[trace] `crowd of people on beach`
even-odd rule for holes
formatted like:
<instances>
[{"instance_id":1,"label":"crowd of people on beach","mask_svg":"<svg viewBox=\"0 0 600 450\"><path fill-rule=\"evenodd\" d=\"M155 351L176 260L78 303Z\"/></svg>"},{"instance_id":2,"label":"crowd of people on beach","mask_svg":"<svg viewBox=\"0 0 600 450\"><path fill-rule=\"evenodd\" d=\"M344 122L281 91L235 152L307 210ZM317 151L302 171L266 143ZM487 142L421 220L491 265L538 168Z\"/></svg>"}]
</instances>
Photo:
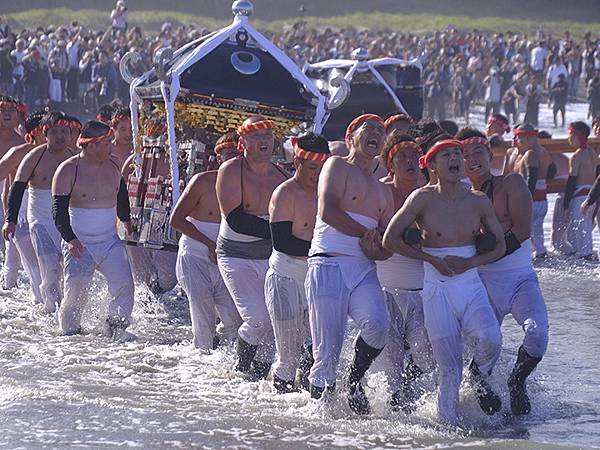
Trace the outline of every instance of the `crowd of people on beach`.
<instances>
[{"instance_id":1,"label":"crowd of people on beach","mask_svg":"<svg viewBox=\"0 0 600 450\"><path fill-rule=\"evenodd\" d=\"M290 172L272 162L275 138L271 119L252 115L216 142L213 151L219 169L194 174L170 212L169 225L182 234L176 251L125 244L116 231L120 222L128 242L133 234L130 198L136 165L130 109L110 103L117 98L124 101L127 87L117 74L117 58L133 47L143 53L146 65L156 48L180 45L207 31L164 25L159 37L144 38L141 30L128 27L125 2L120 0L112 14L113 26L107 31L90 35L77 25L14 35L5 26L1 65L11 63L13 72L0 85L0 175L3 185L4 240L3 289L15 289L21 268L27 275L35 311L56 316L61 335L83 334L82 318L95 274L100 272L108 286L107 334L119 342L137 339L130 331L137 289L144 284L157 299L179 286L188 301L194 347L207 354L226 344L236 348L236 371L248 381L269 380L280 395L306 390L315 401L342 390L353 413L364 416L372 410L362 380L374 361L379 359L387 376L390 409L411 414L424 393L421 377L436 373L437 416L442 423L460 425L459 402L464 353L470 357L466 370L480 409L489 416L502 411L502 400L488 381L502 350L501 324L509 313L524 333L508 382L511 412L518 417L532 411L525 382L544 357L548 344L548 313L532 261L548 257L542 226L548 209L547 182L556 176L557 165L543 145L526 95L524 121L518 122L522 83L554 95L565 82L565 97L577 98L582 79L592 86L600 70L598 43L588 35L584 42L540 36L534 43L516 34L461 33L453 29L422 38L397 33L310 31L301 24L271 38L301 65L325 58L345 58L356 46L368 47L372 56L419 57L424 65L429 118L417 122L403 113L384 118L362 113L348 124L343 141L330 142L312 131L290 138L294 169ZM600 196L600 158L589 142L592 132L600 135L600 118L594 113L592 127L581 120L569 123L568 179L554 209L552 244L557 255L597 263L592 240ZM480 98L486 105L485 131L442 120L450 100L463 107ZM352 362L340 388L337 370L350 317L356 328ZM25 77L14 76L15 60L24 67L33 62L45 79L32 91ZM164 154L154 162L157 176L171 178L170 157ZM500 175L491 171L495 147L508 147ZM498 108L513 88L515 111L502 115ZM66 112L71 104L83 105L79 117L89 113L94 119L85 122ZM80 78L82 63L91 65L90 78ZM86 104L91 85L98 88L93 101ZM461 76L470 83L467 90L454 82ZM508 84L500 74L512 72Z\"/></svg>"},{"instance_id":2,"label":"crowd of people on beach","mask_svg":"<svg viewBox=\"0 0 600 450\"><path fill-rule=\"evenodd\" d=\"M468 122L473 103L483 103L486 112L503 113L515 124L524 121L537 126L540 103L546 101L552 105L556 125L565 125L565 109L568 102L589 102L589 119L600 114L600 37L588 32L583 38L572 37L568 31L558 37L541 29L533 36L518 32L493 33L481 30L462 31L450 26L443 30L422 34L370 30L340 29L313 29L301 21L280 32L266 34L300 66L329 59L350 58L353 50L360 47L367 49L371 58L392 57L410 60L417 58L423 66L423 82L427 115L438 120L454 117ZM164 23L158 33L150 33L128 23L126 3L120 0L111 12L111 26L102 30L87 29L76 22L55 27L19 30L10 28L5 20L0 19L0 91L23 100L34 109L48 105L80 115L92 113L101 105L117 99L124 104L128 103L128 86L119 75L119 62L128 51L135 51L142 55L134 70L140 73L152 66L153 56L158 49L165 47L176 49L186 43L208 34L211 30L190 25Z\"/></svg>"}]
</instances>

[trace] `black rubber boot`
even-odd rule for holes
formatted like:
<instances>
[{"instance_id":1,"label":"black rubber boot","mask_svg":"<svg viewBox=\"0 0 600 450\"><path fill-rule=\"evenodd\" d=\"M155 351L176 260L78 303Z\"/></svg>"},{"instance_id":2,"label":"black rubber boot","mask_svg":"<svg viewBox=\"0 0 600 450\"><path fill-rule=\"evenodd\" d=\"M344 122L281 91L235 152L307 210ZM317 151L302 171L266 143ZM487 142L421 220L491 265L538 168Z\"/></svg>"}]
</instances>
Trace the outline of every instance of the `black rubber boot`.
<instances>
[{"instance_id":1,"label":"black rubber boot","mask_svg":"<svg viewBox=\"0 0 600 450\"><path fill-rule=\"evenodd\" d=\"M309 390L312 399L320 399L322 396L326 388L327 392L331 394L334 393L336 387L335 383L332 385L328 385L327 388L314 386L315 385L310 384Z\"/></svg>"},{"instance_id":2,"label":"black rubber boot","mask_svg":"<svg viewBox=\"0 0 600 450\"><path fill-rule=\"evenodd\" d=\"M415 407L413 402L409 401L405 396L403 390L398 390L392 394L391 398L389 402L390 409L394 412L398 412L402 411L406 414L410 414L414 411Z\"/></svg>"},{"instance_id":3,"label":"black rubber boot","mask_svg":"<svg viewBox=\"0 0 600 450\"><path fill-rule=\"evenodd\" d=\"M252 362L257 350L258 346L249 344L240 337L238 335L237 342L237 350L238 362L234 370L247 374L249 374L251 370L251 366Z\"/></svg>"},{"instance_id":4,"label":"black rubber boot","mask_svg":"<svg viewBox=\"0 0 600 450\"><path fill-rule=\"evenodd\" d=\"M301 373L299 380L299 384L301 388L307 391L310 391L310 383L308 377L314 361L312 354L312 344L307 344L302 347L302 351L300 359L299 368Z\"/></svg>"},{"instance_id":5,"label":"black rubber boot","mask_svg":"<svg viewBox=\"0 0 600 450\"><path fill-rule=\"evenodd\" d=\"M251 381L257 381L266 379L269 374L271 367L271 363L266 363L255 360L252 360L249 374Z\"/></svg>"},{"instance_id":6,"label":"black rubber boot","mask_svg":"<svg viewBox=\"0 0 600 450\"><path fill-rule=\"evenodd\" d=\"M422 396L424 392L416 383L418 379L423 373L422 371L414 361L411 355L409 355L408 362L403 372L402 379L402 388L406 401L413 403L417 401Z\"/></svg>"},{"instance_id":7,"label":"black rubber boot","mask_svg":"<svg viewBox=\"0 0 600 450\"><path fill-rule=\"evenodd\" d=\"M542 358L531 357L521 345L518 351L518 357L512 372L508 380L509 391L510 395L511 409L514 415L524 415L529 413L531 409L530 401L526 391L525 381L536 367Z\"/></svg>"},{"instance_id":8,"label":"black rubber boot","mask_svg":"<svg viewBox=\"0 0 600 450\"><path fill-rule=\"evenodd\" d=\"M294 380L290 381L283 380L275 375L273 375L273 385L279 394L283 394L295 392L299 392L294 386Z\"/></svg>"},{"instance_id":9,"label":"black rubber boot","mask_svg":"<svg viewBox=\"0 0 600 450\"><path fill-rule=\"evenodd\" d=\"M370 405L360 382L366 372L376 357L381 353L382 349L377 349L368 345L360 336L356 342L354 360L351 366L348 378L347 384L349 392L348 397L348 401L351 409L357 414L365 415L370 413Z\"/></svg>"},{"instance_id":10,"label":"black rubber boot","mask_svg":"<svg viewBox=\"0 0 600 450\"><path fill-rule=\"evenodd\" d=\"M219 336L215 335L213 338L213 342L212 349L215 350L218 348L221 342L221 340Z\"/></svg>"},{"instance_id":11,"label":"black rubber boot","mask_svg":"<svg viewBox=\"0 0 600 450\"><path fill-rule=\"evenodd\" d=\"M480 407L485 414L492 415L500 411L502 406L500 397L492 390L487 381L474 361L472 361L469 368L473 384L476 388L477 396Z\"/></svg>"}]
</instances>

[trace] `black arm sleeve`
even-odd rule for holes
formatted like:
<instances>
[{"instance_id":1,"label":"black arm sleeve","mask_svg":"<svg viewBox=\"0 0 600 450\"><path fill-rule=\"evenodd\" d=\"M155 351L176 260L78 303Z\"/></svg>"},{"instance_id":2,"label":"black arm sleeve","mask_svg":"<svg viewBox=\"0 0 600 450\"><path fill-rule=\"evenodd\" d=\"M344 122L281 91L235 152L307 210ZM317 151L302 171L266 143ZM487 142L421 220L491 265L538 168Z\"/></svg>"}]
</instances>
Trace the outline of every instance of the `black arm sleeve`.
<instances>
[{"instance_id":1,"label":"black arm sleeve","mask_svg":"<svg viewBox=\"0 0 600 450\"><path fill-rule=\"evenodd\" d=\"M270 239L271 237L269 223L268 221L251 214L246 213L243 211L243 207L241 204L229 213L226 218L227 223L235 232L265 239Z\"/></svg>"},{"instance_id":2,"label":"black arm sleeve","mask_svg":"<svg viewBox=\"0 0 600 450\"><path fill-rule=\"evenodd\" d=\"M53 198L52 209L55 225L64 241L69 242L77 238L72 229L70 222L69 209L70 195L54 195Z\"/></svg>"},{"instance_id":3,"label":"black arm sleeve","mask_svg":"<svg viewBox=\"0 0 600 450\"><path fill-rule=\"evenodd\" d=\"M568 178L565 190L563 201L563 207L565 211L567 211L569 207L570 202L575 192L576 186L577 177L575 176L570 175Z\"/></svg>"},{"instance_id":4,"label":"black arm sleeve","mask_svg":"<svg viewBox=\"0 0 600 450\"><path fill-rule=\"evenodd\" d=\"M510 255L511 254L521 247L521 245L518 239L514 234L511 229L504 233L506 247L506 251L504 256Z\"/></svg>"},{"instance_id":5,"label":"black arm sleeve","mask_svg":"<svg viewBox=\"0 0 600 450\"><path fill-rule=\"evenodd\" d=\"M130 215L131 210L130 209L129 197L128 195L127 186L124 179L121 177L119 189L117 195L117 216L121 222L128 222L131 220Z\"/></svg>"},{"instance_id":6,"label":"black arm sleeve","mask_svg":"<svg viewBox=\"0 0 600 450\"><path fill-rule=\"evenodd\" d=\"M533 167L527 166L528 172L528 176L527 181L528 187L532 195L534 195L533 194L535 190L538 178L539 169L537 167Z\"/></svg>"},{"instance_id":7,"label":"black arm sleeve","mask_svg":"<svg viewBox=\"0 0 600 450\"><path fill-rule=\"evenodd\" d=\"M421 234L419 230L415 228L411 227L407 227L409 228L406 228L403 234L403 240L407 245L412 246L416 245L421 243Z\"/></svg>"},{"instance_id":8,"label":"black arm sleeve","mask_svg":"<svg viewBox=\"0 0 600 450\"><path fill-rule=\"evenodd\" d=\"M270 223L271 234L273 243L273 248L278 251L291 256L307 256L312 242L295 237L292 233L292 221L283 221L281 222L274 222Z\"/></svg>"},{"instance_id":9,"label":"black arm sleeve","mask_svg":"<svg viewBox=\"0 0 600 450\"><path fill-rule=\"evenodd\" d=\"M549 179L554 179L554 178L556 175L557 171L557 167L555 163L553 161L548 167L547 175L546 178Z\"/></svg>"},{"instance_id":10,"label":"black arm sleeve","mask_svg":"<svg viewBox=\"0 0 600 450\"><path fill-rule=\"evenodd\" d=\"M587 197L585 203L586 201L587 205L591 205L595 203L600 197L600 176L598 176L595 181L592 187L590 192Z\"/></svg>"},{"instance_id":11,"label":"black arm sleeve","mask_svg":"<svg viewBox=\"0 0 600 450\"><path fill-rule=\"evenodd\" d=\"M600 165L597 165L596 168L596 177L600 177Z\"/></svg>"},{"instance_id":12,"label":"black arm sleeve","mask_svg":"<svg viewBox=\"0 0 600 450\"><path fill-rule=\"evenodd\" d=\"M478 254L482 254L490 252L494 250L496 246L497 242L496 236L492 233L487 232L485 233L478 233L475 239L475 244L476 250Z\"/></svg>"},{"instance_id":13,"label":"black arm sleeve","mask_svg":"<svg viewBox=\"0 0 600 450\"><path fill-rule=\"evenodd\" d=\"M6 217L6 222L16 224L18 220L18 216L19 212L21 206L24 193L27 187L27 183L20 181L15 181L12 185L8 197L8 207Z\"/></svg>"}]
</instances>

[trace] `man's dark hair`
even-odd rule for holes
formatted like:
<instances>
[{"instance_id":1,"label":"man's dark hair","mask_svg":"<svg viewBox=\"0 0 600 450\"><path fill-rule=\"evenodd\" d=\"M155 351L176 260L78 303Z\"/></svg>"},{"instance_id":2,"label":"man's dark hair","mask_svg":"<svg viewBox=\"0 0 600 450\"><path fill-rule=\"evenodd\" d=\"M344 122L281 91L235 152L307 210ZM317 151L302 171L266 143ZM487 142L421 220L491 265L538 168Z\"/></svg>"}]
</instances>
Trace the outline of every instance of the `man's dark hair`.
<instances>
[{"instance_id":1,"label":"man's dark hair","mask_svg":"<svg viewBox=\"0 0 600 450\"><path fill-rule=\"evenodd\" d=\"M100 118L104 121L108 122L111 120L114 109L114 106L113 106L109 104L105 104L99 107L97 115L99 119Z\"/></svg>"},{"instance_id":2,"label":"man's dark hair","mask_svg":"<svg viewBox=\"0 0 600 450\"><path fill-rule=\"evenodd\" d=\"M70 115L66 115L67 120L70 122L78 123L78 124L82 125L82 123L77 117Z\"/></svg>"},{"instance_id":3,"label":"man's dark hair","mask_svg":"<svg viewBox=\"0 0 600 450\"><path fill-rule=\"evenodd\" d=\"M577 121L569 124L569 127L572 128L586 137L586 138L589 137L591 131L589 127L585 122L581 121Z\"/></svg>"},{"instance_id":4,"label":"man's dark hair","mask_svg":"<svg viewBox=\"0 0 600 450\"><path fill-rule=\"evenodd\" d=\"M458 131L455 135L456 139L461 140L470 139L468 138L474 137L478 137L482 138L487 139L486 135L480 131L474 128L468 127L464 127Z\"/></svg>"},{"instance_id":5,"label":"man's dark hair","mask_svg":"<svg viewBox=\"0 0 600 450\"><path fill-rule=\"evenodd\" d=\"M41 121L40 125L44 126L48 125L50 128L58 122L62 120L66 121L67 117L63 112L59 111L49 111L49 112L45 114ZM44 132L45 135L48 132Z\"/></svg>"},{"instance_id":6,"label":"man's dark hair","mask_svg":"<svg viewBox=\"0 0 600 450\"><path fill-rule=\"evenodd\" d=\"M516 131L517 130L526 131L534 131L536 130L534 126L532 124L528 123L522 123L515 126Z\"/></svg>"},{"instance_id":7,"label":"man's dark hair","mask_svg":"<svg viewBox=\"0 0 600 450\"><path fill-rule=\"evenodd\" d=\"M7 95L0 95L0 102L11 102L16 104L16 100L12 97Z\"/></svg>"},{"instance_id":8,"label":"man's dark hair","mask_svg":"<svg viewBox=\"0 0 600 450\"><path fill-rule=\"evenodd\" d=\"M538 138L541 139L551 139L552 137L552 136L549 132L544 130L540 130L538 133Z\"/></svg>"},{"instance_id":9,"label":"man's dark hair","mask_svg":"<svg viewBox=\"0 0 600 450\"><path fill-rule=\"evenodd\" d=\"M330 151L328 142L325 138L320 135L316 134L312 132L309 132L298 137L298 146L304 150L316 153L325 154L330 154Z\"/></svg>"},{"instance_id":10,"label":"man's dark hair","mask_svg":"<svg viewBox=\"0 0 600 450\"><path fill-rule=\"evenodd\" d=\"M439 122L439 126L448 134L454 136L455 136L459 129L458 125L454 121L450 120L443 120Z\"/></svg>"},{"instance_id":11,"label":"man's dark hair","mask_svg":"<svg viewBox=\"0 0 600 450\"><path fill-rule=\"evenodd\" d=\"M100 136L109 132L110 131L110 127L104 123L96 120L90 120L84 124L82 128L80 138L92 138ZM80 147L85 148L87 144L79 144Z\"/></svg>"},{"instance_id":12,"label":"man's dark hair","mask_svg":"<svg viewBox=\"0 0 600 450\"><path fill-rule=\"evenodd\" d=\"M501 114L492 114L491 117L492 118L496 120L502 121L504 123L508 126L509 125L509 121L507 117L505 115Z\"/></svg>"},{"instance_id":13,"label":"man's dark hair","mask_svg":"<svg viewBox=\"0 0 600 450\"><path fill-rule=\"evenodd\" d=\"M237 132L233 131L234 132L228 132L224 134L216 141L215 146L227 142L233 142L237 144L238 140L239 140L239 136Z\"/></svg>"},{"instance_id":14,"label":"man's dark hair","mask_svg":"<svg viewBox=\"0 0 600 450\"><path fill-rule=\"evenodd\" d=\"M113 110L111 116L111 120L112 120L118 117L131 117L131 112L129 107L120 106L116 106Z\"/></svg>"},{"instance_id":15,"label":"man's dark hair","mask_svg":"<svg viewBox=\"0 0 600 450\"><path fill-rule=\"evenodd\" d=\"M24 128L26 133L30 133L36 128L40 125L45 113L44 111L37 111L30 114L26 119L24 123Z\"/></svg>"}]
</instances>

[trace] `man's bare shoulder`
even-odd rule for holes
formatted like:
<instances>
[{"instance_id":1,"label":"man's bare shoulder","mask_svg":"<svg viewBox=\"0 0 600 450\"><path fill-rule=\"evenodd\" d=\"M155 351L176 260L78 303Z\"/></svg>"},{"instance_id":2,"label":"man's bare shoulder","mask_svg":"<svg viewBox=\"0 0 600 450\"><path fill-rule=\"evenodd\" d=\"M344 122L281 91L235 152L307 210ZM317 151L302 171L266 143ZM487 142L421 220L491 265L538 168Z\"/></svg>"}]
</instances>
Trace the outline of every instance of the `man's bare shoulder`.
<instances>
[{"instance_id":1,"label":"man's bare shoulder","mask_svg":"<svg viewBox=\"0 0 600 450\"><path fill-rule=\"evenodd\" d=\"M11 147L1 159L7 160L5 159L11 159L17 157L23 157L33 149L35 145L27 143L24 143L19 145Z\"/></svg>"},{"instance_id":2,"label":"man's bare shoulder","mask_svg":"<svg viewBox=\"0 0 600 450\"><path fill-rule=\"evenodd\" d=\"M502 185L507 191L514 192L523 189L528 191L528 188L523 177L519 174L515 172L504 175L502 178Z\"/></svg>"},{"instance_id":3,"label":"man's bare shoulder","mask_svg":"<svg viewBox=\"0 0 600 450\"><path fill-rule=\"evenodd\" d=\"M274 189L272 196L279 202L284 201L289 202L293 202L297 195L301 193L301 189L297 182L296 182L294 178L290 178L279 185Z\"/></svg>"},{"instance_id":4,"label":"man's bare shoulder","mask_svg":"<svg viewBox=\"0 0 600 450\"><path fill-rule=\"evenodd\" d=\"M225 162L219 167L218 172L223 173L227 173L236 170L240 171L243 158L241 157L235 157Z\"/></svg>"},{"instance_id":5,"label":"man's bare shoulder","mask_svg":"<svg viewBox=\"0 0 600 450\"><path fill-rule=\"evenodd\" d=\"M201 188L212 186L215 184L218 171L216 170L210 170L212 171L207 171L195 174L189 181L189 185L194 187Z\"/></svg>"}]
</instances>

